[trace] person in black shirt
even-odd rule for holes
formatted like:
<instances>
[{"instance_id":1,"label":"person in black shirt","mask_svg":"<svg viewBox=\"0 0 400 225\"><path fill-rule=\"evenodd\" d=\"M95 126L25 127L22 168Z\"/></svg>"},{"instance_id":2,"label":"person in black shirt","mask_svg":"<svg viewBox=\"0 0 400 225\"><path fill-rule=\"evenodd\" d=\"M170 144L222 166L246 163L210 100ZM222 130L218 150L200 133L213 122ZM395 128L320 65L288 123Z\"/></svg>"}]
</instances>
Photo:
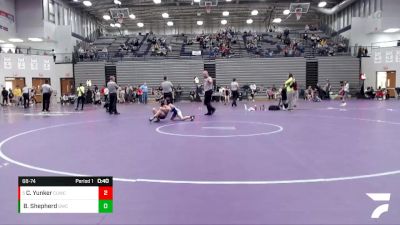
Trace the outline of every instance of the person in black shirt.
<instances>
[{"instance_id":1,"label":"person in black shirt","mask_svg":"<svg viewBox=\"0 0 400 225\"><path fill-rule=\"evenodd\" d=\"M8 105L8 92L4 86L3 89L1 93L2 95L2 105L4 106Z\"/></svg>"}]
</instances>

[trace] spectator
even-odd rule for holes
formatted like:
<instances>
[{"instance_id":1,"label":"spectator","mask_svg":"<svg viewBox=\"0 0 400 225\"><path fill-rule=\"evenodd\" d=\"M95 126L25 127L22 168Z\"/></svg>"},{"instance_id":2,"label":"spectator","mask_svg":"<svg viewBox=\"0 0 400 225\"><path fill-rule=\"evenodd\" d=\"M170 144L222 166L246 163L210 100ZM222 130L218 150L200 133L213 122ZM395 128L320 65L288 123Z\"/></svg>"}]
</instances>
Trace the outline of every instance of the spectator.
<instances>
[{"instance_id":1,"label":"spectator","mask_svg":"<svg viewBox=\"0 0 400 225\"><path fill-rule=\"evenodd\" d=\"M310 101L314 98L314 91L311 86L308 86L307 91L306 89L305 94L304 96L305 100Z\"/></svg>"},{"instance_id":2,"label":"spectator","mask_svg":"<svg viewBox=\"0 0 400 225\"><path fill-rule=\"evenodd\" d=\"M56 54L54 49L52 49L51 54L53 57L54 62L56 62Z\"/></svg>"},{"instance_id":3,"label":"spectator","mask_svg":"<svg viewBox=\"0 0 400 225\"><path fill-rule=\"evenodd\" d=\"M295 80L292 74L290 73L289 72L289 76L285 83L285 88L287 93L288 103L288 111L293 110L294 102L293 103L294 97L294 91L293 87Z\"/></svg>"},{"instance_id":4,"label":"spectator","mask_svg":"<svg viewBox=\"0 0 400 225\"><path fill-rule=\"evenodd\" d=\"M331 85L329 80L327 78L326 83L324 87L325 95L326 100L327 99L330 99Z\"/></svg>"},{"instance_id":5,"label":"spectator","mask_svg":"<svg viewBox=\"0 0 400 225\"><path fill-rule=\"evenodd\" d=\"M143 93L142 94L142 103L147 104L148 96L148 87L146 83L146 81L144 84L140 86L140 90L141 89Z\"/></svg>"},{"instance_id":6,"label":"spectator","mask_svg":"<svg viewBox=\"0 0 400 225\"><path fill-rule=\"evenodd\" d=\"M10 88L8 92L9 105L10 103L10 105L14 102L13 98L14 100L14 95L12 89Z\"/></svg>"},{"instance_id":7,"label":"spectator","mask_svg":"<svg viewBox=\"0 0 400 225\"><path fill-rule=\"evenodd\" d=\"M22 92L18 84L14 90L13 89L13 94L16 101L18 107L21 103L22 106Z\"/></svg>"},{"instance_id":8,"label":"spectator","mask_svg":"<svg viewBox=\"0 0 400 225\"><path fill-rule=\"evenodd\" d=\"M141 88L139 87L141 86L138 86L136 92L137 97L139 101L139 103L144 103L142 101L143 99L142 98L143 92Z\"/></svg>"},{"instance_id":9,"label":"spectator","mask_svg":"<svg viewBox=\"0 0 400 225\"><path fill-rule=\"evenodd\" d=\"M98 89L96 90L95 88L94 99L94 104L96 105L100 104L98 105L101 105L101 95L99 90Z\"/></svg>"},{"instance_id":10,"label":"spectator","mask_svg":"<svg viewBox=\"0 0 400 225\"><path fill-rule=\"evenodd\" d=\"M3 106L7 106L9 104L8 99L8 92L4 86L1 93L2 95L2 104Z\"/></svg>"}]
</instances>

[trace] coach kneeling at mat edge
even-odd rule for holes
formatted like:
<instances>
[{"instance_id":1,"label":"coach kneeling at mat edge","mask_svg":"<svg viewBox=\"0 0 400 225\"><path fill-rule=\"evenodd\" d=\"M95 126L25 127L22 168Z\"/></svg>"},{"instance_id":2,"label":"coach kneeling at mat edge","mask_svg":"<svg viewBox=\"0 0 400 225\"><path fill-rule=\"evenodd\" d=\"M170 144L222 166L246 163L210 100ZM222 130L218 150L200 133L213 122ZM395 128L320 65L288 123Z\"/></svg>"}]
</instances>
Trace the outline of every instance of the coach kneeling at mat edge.
<instances>
[{"instance_id":1,"label":"coach kneeling at mat edge","mask_svg":"<svg viewBox=\"0 0 400 225\"><path fill-rule=\"evenodd\" d=\"M173 84L169 81L167 80L167 76L164 76L164 80L161 84L162 91L164 99L165 100L170 99L170 102L173 103L173 97L172 93L173 89Z\"/></svg>"}]
</instances>

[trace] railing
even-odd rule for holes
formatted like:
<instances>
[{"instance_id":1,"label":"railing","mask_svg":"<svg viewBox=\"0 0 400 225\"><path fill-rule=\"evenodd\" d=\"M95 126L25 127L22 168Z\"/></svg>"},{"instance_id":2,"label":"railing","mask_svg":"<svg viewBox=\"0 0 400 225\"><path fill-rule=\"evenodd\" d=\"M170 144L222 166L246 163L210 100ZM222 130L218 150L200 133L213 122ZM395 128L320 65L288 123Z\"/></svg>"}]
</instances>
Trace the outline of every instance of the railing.
<instances>
[{"instance_id":1,"label":"railing","mask_svg":"<svg viewBox=\"0 0 400 225\"><path fill-rule=\"evenodd\" d=\"M37 49L27 48L22 48L16 47L18 48L3 48L1 52L1 53L10 54L15 54L32 55L51 56L53 56L52 50ZM58 63L72 63L74 59L72 53L57 53L56 51L55 56L55 62Z\"/></svg>"}]
</instances>

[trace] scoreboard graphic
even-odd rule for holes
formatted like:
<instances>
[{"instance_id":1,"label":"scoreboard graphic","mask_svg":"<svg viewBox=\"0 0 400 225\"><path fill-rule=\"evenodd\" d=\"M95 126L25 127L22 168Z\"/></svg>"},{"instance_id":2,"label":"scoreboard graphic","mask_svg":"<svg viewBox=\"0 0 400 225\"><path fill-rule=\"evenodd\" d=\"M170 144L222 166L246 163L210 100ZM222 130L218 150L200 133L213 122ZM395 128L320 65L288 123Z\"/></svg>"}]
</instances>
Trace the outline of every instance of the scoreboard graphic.
<instances>
[{"instance_id":1,"label":"scoreboard graphic","mask_svg":"<svg viewBox=\"0 0 400 225\"><path fill-rule=\"evenodd\" d=\"M18 177L18 213L113 213L113 182L112 177Z\"/></svg>"}]
</instances>

